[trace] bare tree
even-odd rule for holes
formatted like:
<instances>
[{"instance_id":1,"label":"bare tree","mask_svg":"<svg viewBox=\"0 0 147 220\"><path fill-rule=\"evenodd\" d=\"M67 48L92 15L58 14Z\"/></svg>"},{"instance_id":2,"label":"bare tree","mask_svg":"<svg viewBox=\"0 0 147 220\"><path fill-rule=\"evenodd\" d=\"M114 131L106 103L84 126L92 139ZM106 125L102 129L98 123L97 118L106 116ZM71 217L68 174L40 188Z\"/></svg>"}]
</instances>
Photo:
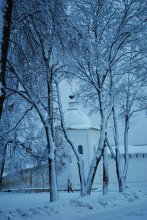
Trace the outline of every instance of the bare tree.
<instances>
[{"instance_id":1,"label":"bare tree","mask_svg":"<svg viewBox=\"0 0 147 220\"><path fill-rule=\"evenodd\" d=\"M12 86L7 87L7 91L10 91L17 94L22 97L32 106L38 114L44 128L44 134L46 139L47 145L47 153L49 173L50 201L56 201L58 197L56 175L55 150L56 142L55 144L54 121L54 107L56 102L55 93L55 80L61 80L62 76L63 63L63 59L61 59L61 52L63 47L62 38L62 33L59 32L60 26L62 30L61 20L64 19L64 12L62 3L58 1L48 2L40 2L39 0L38 4L39 10L29 14L19 16L18 23L21 19L21 25L19 25L14 28L14 32L12 40L11 49L15 48L15 55L10 55L9 60L9 64L11 72L15 77L21 86L21 90ZM16 7L17 11L14 13L18 13L18 7Z\"/></svg>"},{"instance_id":2,"label":"bare tree","mask_svg":"<svg viewBox=\"0 0 147 220\"><path fill-rule=\"evenodd\" d=\"M75 5L71 7L73 10L71 14L74 18L74 24L78 31L77 44L72 51L72 66L75 72L71 73L78 78L80 82L80 95L84 103L88 106L92 106L92 110L98 111L100 113L101 123L101 128L99 141L96 153L92 161L86 183L86 189L88 193L90 192L97 168L102 155L104 151L104 143L107 130L107 123L111 113L113 112L115 118L114 106L115 104L114 98L117 90L116 87L121 85L121 69L123 65L124 70L127 60L124 58L131 52L126 49L131 41L136 41L135 36L139 37L140 27L142 30L145 20L145 16L140 17L140 14L145 12L145 6L143 2L129 1L121 1L119 5L117 1L111 1L84 1L79 3L79 1L74 1ZM123 191L122 175L119 162L120 157L119 154L119 145L116 131L116 153L118 181L120 187L120 191ZM127 144L126 147L126 164L128 164L127 159ZM74 10L76 10L76 14L78 19L74 17ZM116 127L115 119L114 121L116 130L119 131ZM137 20L139 16L142 20ZM118 85L115 87L115 82Z\"/></svg>"},{"instance_id":3,"label":"bare tree","mask_svg":"<svg viewBox=\"0 0 147 220\"><path fill-rule=\"evenodd\" d=\"M5 8L3 18L3 28L2 35L1 48L0 71L0 129L3 129L1 128L2 122L2 114L4 106L4 102L6 97L5 86L6 88L6 75L7 61L9 45L10 36L12 19L13 1L14 0L7 0L5 6ZM0 184L1 186L3 172L5 160L6 151L6 147L7 145L3 138L3 141L1 141L0 156Z\"/></svg>"},{"instance_id":4,"label":"bare tree","mask_svg":"<svg viewBox=\"0 0 147 220\"><path fill-rule=\"evenodd\" d=\"M1 119L3 108L3 104L5 99L5 95L6 79L6 73L7 61L9 45L10 35L11 30L12 16L13 4L13 0L7 0L6 2L5 11L4 9L3 24L2 38L1 45L1 57L0 64L1 62L0 75L0 109L0 119Z\"/></svg>"},{"instance_id":5,"label":"bare tree","mask_svg":"<svg viewBox=\"0 0 147 220\"><path fill-rule=\"evenodd\" d=\"M141 111L145 110L146 104L147 104L146 99L147 95L145 89L147 81L146 80L146 73L145 58L142 53L142 51L131 50L131 52L127 58L127 62L124 74L122 74L121 82L119 86L120 87L116 89L117 93L117 95L115 92L115 102L113 110L114 128L115 141L115 145L118 146L119 144L119 134L117 122L118 117L122 119L124 122L124 159L125 157L124 167L122 171L121 170L122 176L122 183L119 191L123 191L125 187L125 181L126 179L129 162L128 146L129 142L128 143L130 124L134 114ZM117 168L120 160L120 153L117 158L116 156L117 162ZM142 67L141 69L139 68ZM117 101L120 100L119 102Z\"/></svg>"}]
</instances>

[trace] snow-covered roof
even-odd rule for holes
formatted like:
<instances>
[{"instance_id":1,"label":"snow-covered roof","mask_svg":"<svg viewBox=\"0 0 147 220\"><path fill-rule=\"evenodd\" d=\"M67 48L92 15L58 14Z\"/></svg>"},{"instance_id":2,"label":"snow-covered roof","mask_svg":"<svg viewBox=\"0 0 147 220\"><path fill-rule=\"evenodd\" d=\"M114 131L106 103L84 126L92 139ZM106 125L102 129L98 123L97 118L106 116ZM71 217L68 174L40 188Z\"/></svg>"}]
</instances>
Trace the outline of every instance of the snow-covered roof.
<instances>
[{"instance_id":1,"label":"snow-covered roof","mask_svg":"<svg viewBox=\"0 0 147 220\"><path fill-rule=\"evenodd\" d=\"M77 128L82 129L88 129L92 127L92 124L90 118L84 114L84 113L79 110L74 110L75 109L71 110L67 110L69 111L65 112L64 118L65 116L65 124L66 128L70 128L77 129Z\"/></svg>"},{"instance_id":2,"label":"snow-covered roof","mask_svg":"<svg viewBox=\"0 0 147 220\"><path fill-rule=\"evenodd\" d=\"M72 100L70 100L69 105L69 109L64 113L65 127L68 129L97 129L97 130L99 129L93 126L90 118L84 113L78 109L76 105L76 101Z\"/></svg>"},{"instance_id":3,"label":"snow-covered roof","mask_svg":"<svg viewBox=\"0 0 147 220\"><path fill-rule=\"evenodd\" d=\"M147 153L147 145L139 145L141 146L132 145L130 146L129 144L129 153Z\"/></svg>"},{"instance_id":4,"label":"snow-covered roof","mask_svg":"<svg viewBox=\"0 0 147 220\"><path fill-rule=\"evenodd\" d=\"M128 150L129 154L136 154L143 153L147 153L147 144L145 145L130 145L128 146ZM120 150L120 153L123 154L124 154L124 146L122 145L119 146ZM114 151L115 147L115 146L112 147ZM110 151L107 152L110 153Z\"/></svg>"}]
</instances>

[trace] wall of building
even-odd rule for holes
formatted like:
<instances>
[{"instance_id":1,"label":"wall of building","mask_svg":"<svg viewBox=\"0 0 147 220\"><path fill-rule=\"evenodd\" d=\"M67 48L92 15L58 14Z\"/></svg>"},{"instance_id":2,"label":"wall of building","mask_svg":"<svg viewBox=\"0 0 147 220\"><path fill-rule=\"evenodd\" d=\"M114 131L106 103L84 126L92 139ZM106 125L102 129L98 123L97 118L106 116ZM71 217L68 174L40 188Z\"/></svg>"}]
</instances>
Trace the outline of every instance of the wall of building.
<instances>
[{"instance_id":1,"label":"wall of building","mask_svg":"<svg viewBox=\"0 0 147 220\"><path fill-rule=\"evenodd\" d=\"M40 168L35 168L22 170L20 173L18 173L11 175L6 176L3 180L3 189L27 189L25 188L32 189L49 189L49 184L48 171L47 167L44 167ZM135 154L130 156L128 172L127 177L127 183L147 182L146 168L147 166L147 154ZM73 184L73 189L75 190L80 189L80 183L79 179L77 162L75 157L73 157L72 163L69 163L67 167L61 172L58 172L57 180L58 184L58 189L61 190L67 190L67 179L70 178ZM112 184L117 184L117 178L116 174L115 161L109 155L109 162L108 166L109 172L109 183ZM102 188L103 176L103 160L101 160L99 164L94 183L94 188L98 187Z\"/></svg>"},{"instance_id":2,"label":"wall of building","mask_svg":"<svg viewBox=\"0 0 147 220\"><path fill-rule=\"evenodd\" d=\"M133 154L131 155L130 155L128 171L126 181L126 183L132 183L143 182L147 182L146 168L147 166L147 154ZM116 167L114 159L113 159L109 156L108 164L109 176L109 183L112 184L117 183ZM103 180L103 160L101 160L97 171L98 184L102 184ZM123 157L122 155L122 160L124 160Z\"/></svg>"},{"instance_id":3,"label":"wall of building","mask_svg":"<svg viewBox=\"0 0 147 220\"><path fill-rule=\"evenodd\" d=\"M82 158L83 156L85 174L85 178L87 178L88 173L90 164L94 154L94 151L98 142L98 131L95 129L69 129L68 132L69 136L74 143L75 146L78 151L78 147L80 144L83 148L83 151ZM79 188L79 183L80 185L79 178L79 173L78 169L77 160L72 150L71 151L72 158L71 171L71 176L70 178L74 185L75 189Z\"/></svg>"}]
</instances>

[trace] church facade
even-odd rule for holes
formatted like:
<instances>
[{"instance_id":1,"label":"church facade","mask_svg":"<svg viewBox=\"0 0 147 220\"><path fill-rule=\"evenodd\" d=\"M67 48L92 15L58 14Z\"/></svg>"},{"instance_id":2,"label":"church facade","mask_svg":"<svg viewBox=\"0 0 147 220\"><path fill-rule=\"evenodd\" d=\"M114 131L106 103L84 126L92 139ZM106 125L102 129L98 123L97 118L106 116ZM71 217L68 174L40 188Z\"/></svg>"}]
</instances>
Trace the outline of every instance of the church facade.
<instances>
[{"instance_id":1,"label":"church facade","mask_svg":"<svg viewBox=\"0 0 147 220\"><path fill-rule=\"evenodd\" d=\"M98 141L99 130L98 128L93 126L91 121L89 117L81 111L79 110L76 102L73 97L69 102L69 107L67 111L65 112L64 116L67 133L69 137L72 141L73 142L76 149L81 155L83 157L85 177L87 177L89 169L90 164L96 150L96 148ZM69 165L68 172L69 172L68 177L72 182L75 189L79 189L80 185L79 179L79 175L77 163L77 160L71 148L72 161Z\"/></svg>"}]
</instances>

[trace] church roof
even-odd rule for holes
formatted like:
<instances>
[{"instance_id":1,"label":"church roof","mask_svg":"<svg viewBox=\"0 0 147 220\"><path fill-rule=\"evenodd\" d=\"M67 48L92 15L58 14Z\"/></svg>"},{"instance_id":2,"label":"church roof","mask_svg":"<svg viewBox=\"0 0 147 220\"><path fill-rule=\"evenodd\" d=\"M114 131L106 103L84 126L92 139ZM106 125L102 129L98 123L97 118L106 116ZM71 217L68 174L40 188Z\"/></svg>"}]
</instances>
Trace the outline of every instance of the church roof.
<instances>
[{"instance_id":1,"label":"church roof","mask_svg":"<svg viewBox=\"0 0 147 220\"><path fill-rule=\"evenodd\" d=\"M92 124L90 118L84 114L84 113L79 110L68 110L65 114L65 124L66 128L81 129L88 129L92 127Z\"/></svg>"},{"instance_id":2,"label":"church roof","mask_svg":"<svg viewBox=\"0 0 147 220\"><path fill-rule=\"evenodd\" d=\"M93 126L90 118L84 113L78 109L76 105L76 101L72 99L71 101L70 99L69 106L68 110L64 113L65 127L68 129L94 129L98 130L99 129Z\"/></svg>"},{"instance_id":3,"label":"church roof","mask_svg":"<svg viewBox=\"0 0 147 220\"><path fill-rule=\"evenodd\" d=\"M141 153L147 153L147 144L145 145L128 145L128 153L131 154L141 154L139 153L143 154ZM119 146L120 150L120 153L123 154L124 154L124 146L122 145ZM112 146L113 150L115 150L115 146ZM110 154L110 150L108 150L109 155Z\"/></svg>"},{"instance_id":4,"label":"church roof","mask_svg":"<svg viewBox=\"0 0 147 220\"><path fill-rule=\"evenodd\" d=\"M133 153L131 154L135 153L133 154L142 153L147 153L147 145L135 145L137 146L133 145L129 145L128 148L129 153Z\"/></svg>"}]
</instances>

